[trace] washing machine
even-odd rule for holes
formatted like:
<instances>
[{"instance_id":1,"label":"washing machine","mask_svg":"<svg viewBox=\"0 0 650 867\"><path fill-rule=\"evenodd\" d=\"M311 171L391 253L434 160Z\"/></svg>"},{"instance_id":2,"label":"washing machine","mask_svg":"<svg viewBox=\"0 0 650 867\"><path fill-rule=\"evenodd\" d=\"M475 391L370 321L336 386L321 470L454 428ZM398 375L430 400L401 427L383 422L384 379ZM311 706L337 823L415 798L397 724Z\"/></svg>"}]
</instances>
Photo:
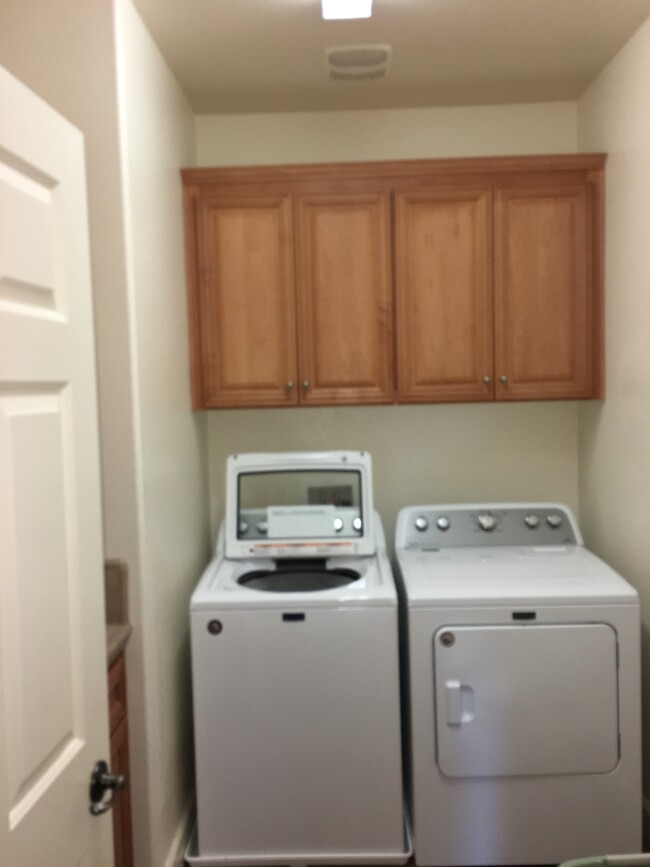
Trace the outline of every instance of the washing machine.
<instances>
[{"instance_id":1,"label":"washing machine","mask_svg":"<svg viewBox=\"0 0 650 867\"><path fill-rule=\"evenodd\" d=\"M403 603L404 658L409 726L409 791L416 865L430 866L551 864L604 852L640 852L641 843L640 638L639 602L636 590L585 547L571 510L553 503L412 506L399 512L396 530L397 578Z\"/></svg>"},{"instance_id":2,"label":"washing machine","mask_svg":"<svg viewBox=\"0 0 650 867\"><path fill-rule=\"evenodd\" d=\"M373 507L370 455L360 452L234 455L227 462L226 514L213 559L192 595L190 607L198 836L187 855L191 865L406 863L411 853L406 840L403 808L397 595L380 520Z\"/></svg>"}]
</instances>

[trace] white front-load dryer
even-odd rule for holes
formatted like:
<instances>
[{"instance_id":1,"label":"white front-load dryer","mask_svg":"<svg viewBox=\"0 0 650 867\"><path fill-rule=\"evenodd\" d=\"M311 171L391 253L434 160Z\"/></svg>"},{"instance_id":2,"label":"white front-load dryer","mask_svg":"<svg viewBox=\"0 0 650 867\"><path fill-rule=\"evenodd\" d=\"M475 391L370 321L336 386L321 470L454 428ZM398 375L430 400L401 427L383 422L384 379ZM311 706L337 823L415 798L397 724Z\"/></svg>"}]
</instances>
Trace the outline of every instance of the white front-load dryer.
<instances>
[{"instance_id":1,"label":"white front-load dryer","mask_svg":"<svg viewBox=\"0 0 650 867\"><path fill-rule=\"evenodd\" d=\"M641 845L640 668L639 602L636 590L585 547L570 510L555 504L412 506L399 512L396 531L397 575L404 601L404 658L407 680L409 731L409 788L416 864L425 866L554 864L570 859L612 852L639 852Z\"/></svg>"},{"instance_id":2,"label":"white front-load dryer","mask_svg":"<svg viewBox=\"0 0 650 867\"><path fill-rule=\"evenodd\" d=\"M249 864L405 863L411 853L405 842L402 775L397 596L379 517L373 510L369 455L357 451L310 454L239 455L229 459L226 516L215 556L193 594L190 606L197 797L198 839L188 858L192 865Z\"/></svg>"}]
</instances>

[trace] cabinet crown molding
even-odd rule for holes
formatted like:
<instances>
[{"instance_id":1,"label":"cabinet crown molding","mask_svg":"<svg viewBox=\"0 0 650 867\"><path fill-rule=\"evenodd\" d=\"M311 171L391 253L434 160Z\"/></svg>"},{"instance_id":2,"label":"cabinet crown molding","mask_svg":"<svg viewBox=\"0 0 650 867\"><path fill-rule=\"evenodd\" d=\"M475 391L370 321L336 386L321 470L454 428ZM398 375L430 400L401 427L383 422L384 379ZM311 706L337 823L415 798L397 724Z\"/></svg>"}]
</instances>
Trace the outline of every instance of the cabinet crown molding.
<instances>
[{"instance_id":1,"label":"cabinet crown molding","mask_svg":"<svg viewBox=\"0 0 650 867\"><path fill-rule=\"evenodd\" d=\"M411 178L425 176L429 179L446 175L504 174L527 172L544 172L601 171L605 166L607 155L603 153L578 153L574 154L550 154L517 156L477 157L359 162L327 163L184 168L180 170L185 186L218 183L239 183L244 181L265 182L300 182L335 179Z\"/></svg>"}]
</instances>

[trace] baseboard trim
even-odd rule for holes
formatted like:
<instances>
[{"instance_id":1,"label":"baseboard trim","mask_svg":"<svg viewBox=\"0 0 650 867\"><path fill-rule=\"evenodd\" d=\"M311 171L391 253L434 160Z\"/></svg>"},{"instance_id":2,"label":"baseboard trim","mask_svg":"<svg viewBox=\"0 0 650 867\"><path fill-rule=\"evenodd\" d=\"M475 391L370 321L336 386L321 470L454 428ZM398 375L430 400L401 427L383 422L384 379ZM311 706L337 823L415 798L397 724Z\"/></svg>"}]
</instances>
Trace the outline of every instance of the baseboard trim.
<instances>
[{"instance_id":1,"label":"baseboard trim","mask_svg":"<svg viewBox=\"0 0 650 867\"><path fill-rule=\"evenodd\" d=\"M164 863L164 867L184 867L185 863L184 858L184 853L193 829L194 823L194 799L191 798L182 814L180 822L174 835L170 849Z\"/></svg>"}]
</instances>

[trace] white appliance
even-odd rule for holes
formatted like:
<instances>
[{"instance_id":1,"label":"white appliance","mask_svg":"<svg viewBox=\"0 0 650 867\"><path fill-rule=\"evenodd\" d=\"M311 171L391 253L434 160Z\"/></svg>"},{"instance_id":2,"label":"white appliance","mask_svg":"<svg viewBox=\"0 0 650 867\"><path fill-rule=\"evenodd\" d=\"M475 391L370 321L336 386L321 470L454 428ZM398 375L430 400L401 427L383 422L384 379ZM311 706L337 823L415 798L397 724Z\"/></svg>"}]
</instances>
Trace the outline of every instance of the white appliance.
<instances>
[{"instance_id":1,"label":"white appliance","mask_svg":"<svg viewBox=\"0 0 650 867\"><path fill-rule=\"evenodd\" d=\"M361 452L236 455L228 459L226 515L214 557L192 596L190 604L196 767L198 840L188 852L188 861L194 865L404 863L412 853L405 840L401 746L397 596L379 517L373 510L370 456Z\"/></svg>"},{"instance_id":2,"label":"white appliance","mask_svg":"<svg viewBox=\"0 0 650 867\"><path fill-rule=\"evenodd\" d=\"M416 864L429 866L554 864L569 859L611 852L639 852L641 845L640 652L639 600L634 588L585 548L572 513L561 505L529 503L407 507L399 513L396 530L397 579L403 596L410 726L409 784Z\"/></svg>"}]
</instances>

